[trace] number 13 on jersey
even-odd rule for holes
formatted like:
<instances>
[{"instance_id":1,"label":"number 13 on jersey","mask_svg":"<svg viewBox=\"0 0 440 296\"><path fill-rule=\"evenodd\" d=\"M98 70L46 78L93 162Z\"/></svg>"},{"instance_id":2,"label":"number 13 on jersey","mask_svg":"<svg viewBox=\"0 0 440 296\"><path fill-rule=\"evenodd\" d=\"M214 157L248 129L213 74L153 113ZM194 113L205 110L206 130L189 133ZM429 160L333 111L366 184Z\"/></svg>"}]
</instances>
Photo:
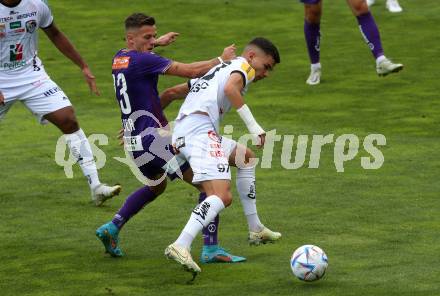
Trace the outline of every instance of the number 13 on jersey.
<instances>
[{"instance_id":1,"label":"number 13 on jersey","mask_svg":"<svg viewBox=\"0 0 440 296\"><path fill-rule=\"evenodd\" d=\"M127 85L125 77L123 73L118 73L117 76L114 74L112 75L113 77L115 92L119 101L120 107L123 114L130 114L131 112L131 106L128 94L127 93ZM119 89L119 94L118 92Z\"/></svg>"}]
</instances>

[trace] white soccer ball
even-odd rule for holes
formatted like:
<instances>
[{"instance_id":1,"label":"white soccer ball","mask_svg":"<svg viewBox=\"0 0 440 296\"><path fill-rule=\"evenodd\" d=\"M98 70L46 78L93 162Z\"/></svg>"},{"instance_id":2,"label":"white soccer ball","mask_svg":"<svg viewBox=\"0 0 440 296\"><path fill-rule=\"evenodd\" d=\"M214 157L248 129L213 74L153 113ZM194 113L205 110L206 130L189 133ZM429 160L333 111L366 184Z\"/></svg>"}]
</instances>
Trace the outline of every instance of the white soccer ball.
<instances>
[{"instance_id":1,"label":"white soccer ball","mask_svg":"<svg viewBox=\"0 0 440 296\"><path fill-rule=\"evenodd\" d=\"M315 281L323 277L328 266L328 259L326 255L322 249L316 246L312 245L303 245L294 251L290 262L293 273L298 279L309 282Z\"/></svg>"}]
</instances>

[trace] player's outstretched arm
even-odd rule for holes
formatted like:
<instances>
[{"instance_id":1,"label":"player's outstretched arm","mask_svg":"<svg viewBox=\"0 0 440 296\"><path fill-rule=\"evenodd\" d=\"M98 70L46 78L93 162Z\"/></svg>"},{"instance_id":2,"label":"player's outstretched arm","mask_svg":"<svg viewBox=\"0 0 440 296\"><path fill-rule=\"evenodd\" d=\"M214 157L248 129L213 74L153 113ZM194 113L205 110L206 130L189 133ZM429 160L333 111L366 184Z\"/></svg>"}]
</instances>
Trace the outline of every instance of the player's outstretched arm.
<instances>
[{"instance_id":1,"label":"player's outstretched arm","mask_svg":"<svg viewBox=\"0 0 440 296\"><path fill-rule=\"evenodd\" d=\"M165 73L165 74L170 75L183 77L190 78L195 78L200 77L207 73L211 68L223 61L228 61L236 57L235 51L237 47L233 44L225 48L221 56L207 61L203 61L186 64L187 63L173 62L171 65Z\"/></svg>"},{"instance_id":2,"label":"player's outstretched arm","mask_svg":"<svg viewBox=\"0 0 440 296\"><path fill-rule=\"evenodd\" d=\"M174 42L179 35L179 33L173 32L169 32L165 34L156 39L156 40L154 44L155 47L160 46L166 46Z\"/></svg>"},{"instance_id":3,"label":"player's outstretched arm","mask_svg":"<svg viewBox=\"0 0 440 296\"><path fill-rule=\"evenodd\" d=\"M249 108L245 103L241 92L244 86L244 78L242 74L237 72L233 72L225 85L224 91L232 105L237 111L239 115L247 127L250 133L255 136L259 138L259 142L256 147L263 147L265 140L265 132L262 128L256 121L251 112Z\"/></svg>"},{"instance_id":4,"label":"player's outstretched arm","mask_svg":"<svg viewBox=\"0 0 440 296\"><path fill-rule=\"evenodd\" d=\"M57 48L61 52L73 62L80 67L85 79L88 84L91 91L96 95L100 95L99 91L97 88L95 78L88 66L79 53L64 33L60 31L56 25L53 22L52 25L47 28L43 29L45 33L51 41Z\"/></svg>"},{"instance_id":5,"label":"player's outstretched arm","mask_svg":"<svg viewBox=\"0 0 440 296\"><path fill-rule=\"evenodd\" d=\"M183 83L172 87L165 90L160 96L160 101L162 109L165 109L172 101L185 98L189 91L189 87L187 83Z\"/></svg>"}]
</instances>

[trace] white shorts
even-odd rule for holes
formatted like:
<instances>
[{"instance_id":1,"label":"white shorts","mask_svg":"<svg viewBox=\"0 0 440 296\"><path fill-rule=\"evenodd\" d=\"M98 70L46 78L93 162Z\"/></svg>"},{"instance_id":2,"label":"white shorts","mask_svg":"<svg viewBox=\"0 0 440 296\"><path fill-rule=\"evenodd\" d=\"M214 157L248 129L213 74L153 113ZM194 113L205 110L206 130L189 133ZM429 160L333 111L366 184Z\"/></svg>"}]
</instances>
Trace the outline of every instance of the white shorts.
<instances>
[{"instance_id":1,"label":"white shorts","mask_svg":"<svg viewBox=\"0 0 440 296\"><path fill-rule=\"evenodd\" d=\"M0 120L4 117L11 107L16 101L21 101L37 118L41 124L46 124L48 121L43 118L45 115L71 105L71 103L68 98L58 85L49 78L47 77L33 83L17 87L5 88L0 87L0 90L5 98L5 105L0 105Z\"/></svg>"},{"instance_id":2,"label":"white shorts","mask_svg":"<svg viewBox=\"0 0 440 296\"><path fill-rule=\"evenodd\" d=\"M174 129L172 142L178 149L180 153L175 156L178 158L183 158L188 161L194 173L193 181L194 185L204 181L213 180L231 180L231 173L228 160L229 156L235 148L237 144L234 140L217 135L213 125L208 116L200 114L191 114L180 120L176 121Z\"/></svg>"}]
</instances>

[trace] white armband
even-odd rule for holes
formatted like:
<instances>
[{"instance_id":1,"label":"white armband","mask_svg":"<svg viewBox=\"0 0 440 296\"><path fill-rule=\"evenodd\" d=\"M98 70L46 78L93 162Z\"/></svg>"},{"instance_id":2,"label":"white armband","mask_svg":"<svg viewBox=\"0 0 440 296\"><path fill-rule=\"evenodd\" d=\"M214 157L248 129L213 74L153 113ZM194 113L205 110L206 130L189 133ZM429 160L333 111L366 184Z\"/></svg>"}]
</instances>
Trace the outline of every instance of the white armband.
<instances>
[{"instance_id":1,"label":"white armband","mask_svg":"<svg viewBox=\"0 0 440 296\"><path fill-rule=\"evenodd\" d=\"M237 109L237 111L243 121L246 125L250 133L254 135L261 135L265 133L265 132L262 128L256 121L251 112L249 108L245 103L241 108Z\"/></svg>"}]
</instances>

